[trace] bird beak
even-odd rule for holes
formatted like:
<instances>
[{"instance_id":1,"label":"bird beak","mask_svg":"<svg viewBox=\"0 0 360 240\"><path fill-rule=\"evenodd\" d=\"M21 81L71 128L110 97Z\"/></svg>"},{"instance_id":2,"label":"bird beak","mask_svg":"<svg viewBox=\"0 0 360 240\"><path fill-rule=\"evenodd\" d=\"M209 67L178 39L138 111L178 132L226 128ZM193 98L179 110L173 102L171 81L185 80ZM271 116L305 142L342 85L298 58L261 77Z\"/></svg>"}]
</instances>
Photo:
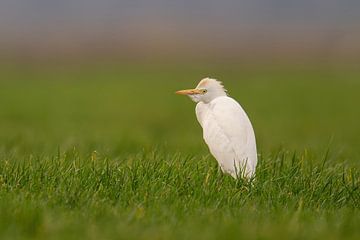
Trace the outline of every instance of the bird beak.
<instances>
[{"instance_id":1,"label":"bird beak","mask_svg":"<svg viewBox=\"0 0 360 240\"><path fill-rule=\"evenodd\" d=\"M185 90L180 90L175 92L176 94L183 95L189 95L200 94L202 93L201 90L197 89L189 89Z\"/></svg>"}]
</instances>

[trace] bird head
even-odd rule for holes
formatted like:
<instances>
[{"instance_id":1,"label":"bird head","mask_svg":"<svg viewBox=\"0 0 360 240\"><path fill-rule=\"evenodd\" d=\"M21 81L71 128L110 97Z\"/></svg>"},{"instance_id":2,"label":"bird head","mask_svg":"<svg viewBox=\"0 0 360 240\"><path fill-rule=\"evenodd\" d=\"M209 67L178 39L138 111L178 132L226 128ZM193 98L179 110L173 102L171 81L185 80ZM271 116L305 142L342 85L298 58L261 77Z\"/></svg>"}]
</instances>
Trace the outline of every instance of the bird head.
<instances>
[{"instance_id":1,"label":"bird head","mask_svg":"<svg viewBox=\"0 0 360 240\"><path fill-rule=\"evenodd\" d=\"M207 78L203 78L199 83L195 89L189 89L177 91L176 94L185 95L189 96L194 102L202 102L207 103L218 97L222 96L226 96L226 90L222 84L222 82L218 81L215 79Z\"/></svg>"}]
</instances>

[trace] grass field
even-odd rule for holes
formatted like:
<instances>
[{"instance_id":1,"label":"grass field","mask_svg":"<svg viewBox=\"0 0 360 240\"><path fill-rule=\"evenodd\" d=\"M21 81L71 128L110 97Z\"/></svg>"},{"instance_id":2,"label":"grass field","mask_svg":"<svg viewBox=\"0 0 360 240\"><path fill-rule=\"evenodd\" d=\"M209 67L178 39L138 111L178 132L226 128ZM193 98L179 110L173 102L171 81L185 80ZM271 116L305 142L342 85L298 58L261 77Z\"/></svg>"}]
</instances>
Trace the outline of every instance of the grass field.
<instances>
[{"instance_id":1,"label":"grass field","mask_svg":"<svg viewBox=\"0 0 360 240\"><path fill-rule=\"evenodd\" d=\"M145 67L119 66L70 67L3 67L0 76L0 239L221 239L242 237L252 239L360 239L360 123L360 71L335 69L250 68L242 69L235 65L224 67ZM237 181L221 173L202 140L201 131L194 114L194 105L189 99L174 95L175 90L192 87L205 75L216 77L223 81L231 96L240 101L252 120L257 137L259 157L256 180L252 183Z\"/></svg>"}]
</instances>

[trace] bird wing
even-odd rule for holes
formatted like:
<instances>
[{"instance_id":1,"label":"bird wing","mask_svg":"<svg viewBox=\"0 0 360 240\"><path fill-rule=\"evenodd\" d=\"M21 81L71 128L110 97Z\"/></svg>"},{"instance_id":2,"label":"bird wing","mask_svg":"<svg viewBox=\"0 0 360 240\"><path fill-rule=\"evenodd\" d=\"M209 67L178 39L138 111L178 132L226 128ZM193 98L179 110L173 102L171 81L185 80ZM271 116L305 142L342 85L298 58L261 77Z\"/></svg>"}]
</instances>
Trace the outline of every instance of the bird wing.
<instances>
[{"instance_id":1,"label":"bird wing","mask_svg":"<svg viewBox=\"0 0 360 240\"><path fill-rule=\"evenodd\" d=\"M224 171L230 174L234 177L238 177L240 172L244 176L252 176L255 171L257 160L255 136L250 120L240 105L232 98L225 96L223 97L219 97L207 104L202 103L197 105L196 111L198 120L203 128L203 136L212 154L217 160Z\"/></svg>"}]
</instances>

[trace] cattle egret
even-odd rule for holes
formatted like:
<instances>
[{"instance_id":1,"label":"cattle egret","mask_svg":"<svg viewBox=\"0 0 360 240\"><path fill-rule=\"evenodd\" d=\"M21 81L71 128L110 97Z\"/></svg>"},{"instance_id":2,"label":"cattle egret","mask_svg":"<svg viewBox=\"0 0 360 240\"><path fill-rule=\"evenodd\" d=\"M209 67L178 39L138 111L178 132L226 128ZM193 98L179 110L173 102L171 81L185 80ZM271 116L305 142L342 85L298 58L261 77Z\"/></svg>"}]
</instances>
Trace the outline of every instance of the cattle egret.
<instances>
[{"instance_id":1,"label":"cattle egret","mask_svg":"<svg viewBox=\"0 0 360 240\"><path fill-rule=\"evenodd\" d=\"M256 142L253 127L246 113L237 101L227 95L226 90L220 81L209 78L204 78L199 83L195 89L191 89L176 91L177 94L189 96L193 101L197 103L195 111L197 119L203 129L203 137L211 153L215 158L223 171L235 178L243 177L244 178L250 178L254 176L257 163L257 159Z\"/></svg>"}]
</instances>

